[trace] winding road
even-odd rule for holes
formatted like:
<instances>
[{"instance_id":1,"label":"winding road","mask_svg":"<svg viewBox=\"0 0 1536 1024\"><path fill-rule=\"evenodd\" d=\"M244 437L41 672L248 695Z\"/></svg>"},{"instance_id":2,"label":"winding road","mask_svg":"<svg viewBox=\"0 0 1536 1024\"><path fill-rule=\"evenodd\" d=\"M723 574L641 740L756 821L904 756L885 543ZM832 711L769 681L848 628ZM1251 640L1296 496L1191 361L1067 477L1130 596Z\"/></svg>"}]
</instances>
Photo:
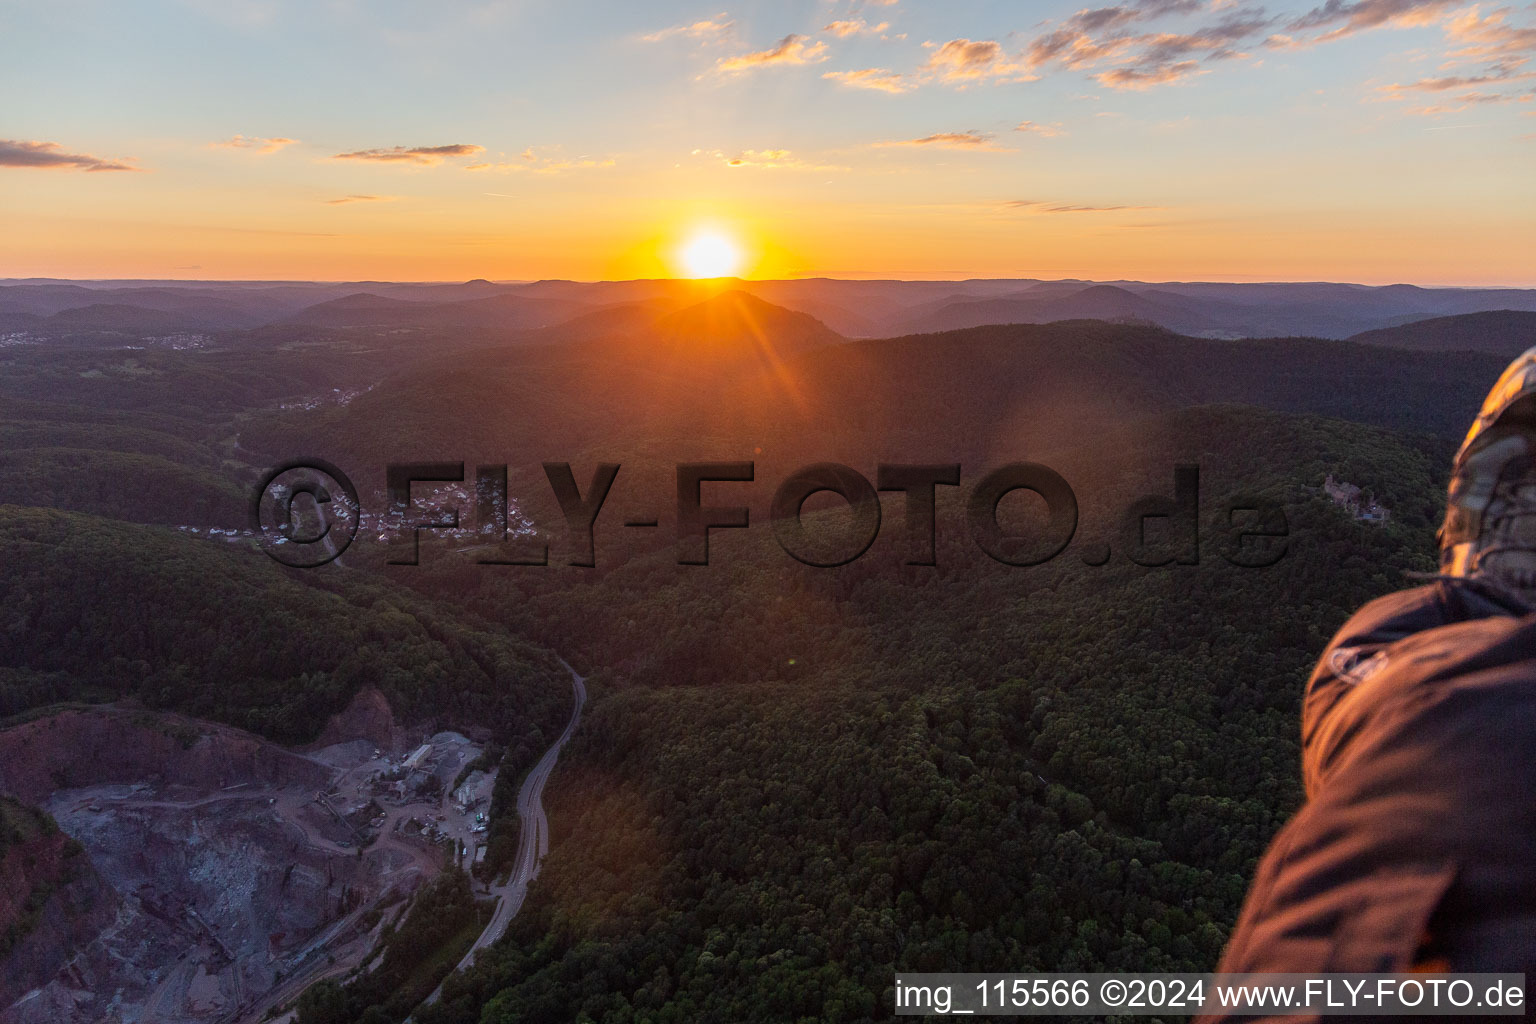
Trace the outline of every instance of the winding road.
<instances>
[{"instance_id":1,"label":"winding road","mask_svg":"<svg viewBox=\"0 0 1536 1024\"><path fill-rule=\"evenodd\" d=\"M526 899L528 885L537 876L542 858L547 854L549 845L548 822L542 799L542 793L562 749L577 728L586 698L584 678L562 660L562 664L571 675L574 699L572 716L562 733L526 776L519 791L517 808L521 824L518 851L510 874L505 882L491 887L490 894L497 902L490 921L451 974L469 968L478 951L500 939ZM424 1004L433 1004L441 995L442 983L425 999Z\"/></svg>"}]
</instances>

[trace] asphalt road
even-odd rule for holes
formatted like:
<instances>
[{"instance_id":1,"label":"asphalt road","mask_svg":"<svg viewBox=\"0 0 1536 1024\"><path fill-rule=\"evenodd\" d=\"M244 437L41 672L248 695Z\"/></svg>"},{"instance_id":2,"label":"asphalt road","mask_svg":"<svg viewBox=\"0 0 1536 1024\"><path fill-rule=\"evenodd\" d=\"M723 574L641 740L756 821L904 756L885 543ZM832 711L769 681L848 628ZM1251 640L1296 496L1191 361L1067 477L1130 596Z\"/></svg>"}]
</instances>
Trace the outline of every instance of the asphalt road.
<instances>
[{"instance_id":1,"label":"asphalt road","mask_svg":"<svg viewBox=\"0 0 1536 1024\"><path fill-rule=\"evenodd\" d=\"M537 876L542 858L547 854L549 844L547 816L542 801L542 793L562 749L577 727L586 698L584 678L562 661L572 678L574 705L572 716L563 732L528 773L519 792L517 807L521 823L518 852L509 876L504 883L491 887L490 894L496 901L496 908L489 923L455 968L455 973L471 965L478 951L499 940L525 900L529 883ZM430 1005L439 998L442 989L440 984L423 1002Z\"/></svg>"}]
</instances>

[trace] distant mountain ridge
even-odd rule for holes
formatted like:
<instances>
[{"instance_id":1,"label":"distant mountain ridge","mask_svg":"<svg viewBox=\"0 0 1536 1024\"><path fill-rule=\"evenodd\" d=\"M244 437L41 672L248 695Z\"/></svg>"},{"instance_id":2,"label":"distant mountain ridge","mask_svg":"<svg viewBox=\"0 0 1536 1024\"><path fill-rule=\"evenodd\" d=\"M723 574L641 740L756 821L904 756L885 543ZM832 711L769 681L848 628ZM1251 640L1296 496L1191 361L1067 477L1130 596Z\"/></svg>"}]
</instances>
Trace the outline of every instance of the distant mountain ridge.
<instances>
[{"instance_id":1,"label":"distant mountain ridge","mask_svg":"<svg viewBox=\"0 0 1536 1024\"><path fill-rule=\"evenodd\" d=\"M368 292L360 292L308 306L282 322L286 324L325 327L507 328L520 329L544 326L573 316L583 310L579 304L557 299L530 298L499 291L492 294L439 302L424 301L420 298L395 298Z\"/></svg>"},{"instance_id":2,"label":"distant mountain ridge","mask_svg":"<svg viewBox=\"0 0 1536 1024\"><path fill-rule=\"evenodd\" d=\"M1081 318L1151 322L1187 334L1210 337L1312 336L1340 339L1425 319L1498 310L1536 312L1536 289L1426 288L1410 285L1370 286L1329 282L1277 283L1165 282L1012 279L948 281L848 280L807 278L788 280L677 280L493 282L482 278L459 283L324 282L73 282L41 279L0 282L0 330L36 332L42 336L164 330L235 331L259 328L462 330L499 332L514 341L516 332L547 329L602 310L641 303L678 309L726 291L738 291L786 309L814 317L844 337L886 337L1003 323L1038 323ZM131 307L160 314L159 318L124 308L120 321L90 313L49 323L53 316L95 306Z\"/></svg>"},{"instance_id":3,"label":"distant mountain ridge","mask_svg":"<svg viewBox=\"0 0 1536 1024\"><path fill-rule=\"evenodd\" d=\"M895 321L899 334L926 333L997 324L1022 323L1041 323L1077 319L1099 319L1113 321L1145 321L1190 334L1215 328L1217 322L1209 317L1115 285L1091 285L1084 288L1037 297L1033 288L1017 298L1000 298L958 301L945 304L915 318Z\"/></svg>"}]
</instances>

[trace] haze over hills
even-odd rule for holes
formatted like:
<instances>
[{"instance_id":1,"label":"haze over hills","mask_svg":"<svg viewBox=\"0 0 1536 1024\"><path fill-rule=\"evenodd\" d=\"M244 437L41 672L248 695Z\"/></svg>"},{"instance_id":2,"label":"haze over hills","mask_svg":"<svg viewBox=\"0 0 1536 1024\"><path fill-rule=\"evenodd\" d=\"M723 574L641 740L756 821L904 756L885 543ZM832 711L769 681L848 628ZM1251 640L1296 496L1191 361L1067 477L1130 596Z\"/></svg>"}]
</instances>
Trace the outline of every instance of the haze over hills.
<instances>
[{"instance_id":1,"label":"haze over hills","mask_svg":"<svg viewBox=\"0 0 1536 1024\"><path fill-rule=\"evenodd\" d=\"M721 279L713 281L646 280L590 283L559 281L500 283L478 280L460 284L201 282L69 282L38 280L0 282L0 331L55 336L182 330L219 331L271 325L497 331L512 337L525 330L550 326L607 307L646 301L680 308L723 290L740 290L785 308L815 316L841 335L867 337L939 331L993 323L1034 323L1083 318L1144 320L1184 333L1215 337L1306 336L1337 338L1426 318L1486 310L1536 310L1536 289L1423 288L1408 285L1168 283L1012 280L935 281L743 280ZM52 319L93 305L118 307L111 316L102 312Z\"/></svg>"},{"instance_id":2,"label":"haze over hills","mask_svg":"<svg viewBox=\"0 0 1536 1024\"><path fill-rule=\"evenodd\" d=\"M1208 403L1237 402L1290 412L1313 413L1446 436L1458 436L1503 362L1495 355L1396 351L1378 346L1313 339L1224 341L1180 336L1153 326L1085 321L983 327L900 338L843 341L811 319L752 300L752 332L722 335L699 354L680 356L675 326L718 323L722 304L743 301L725 296L660 319L661 335L619 333L582 342L490 348L423 361L398 373L346 405L251 419L242 432L242 445L269 458L324 446L374 475L391 460L457 458L520 462L582 455L610 462L653 451L669 459L756 457L768 477L808 461L835 458L869 469L873 460L1003 462L1099 433L1130 418Z\"/></svg>"},{"instance_id":3,"label":"haze over hills","mask_svg":"<svg viewBox=\"0 0 1536 1024\"><path fill-rule=\"evenodd\" d=\"M545 326L571 317L587 309L583 304L563 300L521 296L504 292L476 297L454 299L440 302L420 299L393 298L366 292L360 292L308 306L280 323L292 325L339 327L363 327L506 328L516 329Z\"/></svg>"},{"instance_id":4,"label":"haze over hills","mask_svg":"<svg viewBox=\"0 0 1536 1024\"><path fill-rule=\"evenodd\" d=\"M0 287L0 312L30 326L0 335L0 587L11 613L0 631L0 746L63 825L111 823L36 754L38 737L82 735L139 751L124 787L210 748L214 720L289 744L311 741L358 701L371 702L363 754L403 729L487 736L483 767L499 766L486 865L418 887L413 902L355 906L356 883L399 880L400 837L324 854L353 874L308 870L303 891L338 893L251 935L256 958L277 930L295 988L341 964L298 1001L300 1024L414 1019L426 1024L645 1018L666 1005L682 1020L879 1019L892 971L1007 963L1048 968L1210 970L1260 851L1297 801L1295 706L1312 657L1353 607L1429 567L1449 451L1536 312L1476 312L1380 330L1360 339L1191 337L1157 321L1216 336L1239 317L1383 324L1426 305L1484 301L1484 293L1326 285L1141 286L1130 282L545 282L509 286L474 280L461 285L123 285ZM412 459L509 465L510 496L551 554L547 567L479 565L489 541L424 534L418 567L387 565L401 541L369 526L340 563L309 572L280 568L242 535L249 492L268 467L301 454L335 461L359 484L365 511L381 509L384 464ZM838 460L873 478L878 462L961 463L963 483L936 496L935 566L909 566L903 495L884 494L880 536L856 562L824 571L789 559L766 522L770 495L791 469ZM1075 488L1079 526L1063 556L1041 567L1005 567L982 553L965 523L964 496L986 469L1027 458L1053 467ZM138 898L81 868L73 887L4 894L40 902L18 973L50 993L0 1021L92 1021L89 993L122 964L83 983L62 965ZM556 654L589 676L589 706L546 791L549 856L505 937L444 981L484 922L473 895L515 858L520 779L568 719L569 684ZM751 507L751 529L715 532L709 569L677 564L675 462L753 460L755 480L721 485L718 501ZM1134 565L1118 527L1131 499L1172 493L1174 465L1200 466L1198 565ZM584 494L595 462L621 462L590 569L572 569L542 461L570 462ZM1227 504L1255 494L1286 512L1285 558L1262 569L1227 562ZM257 910L290 900L291 829L260 799L250 817L274 823ZM163 941L229 975L240 968L191 927ZM92 861L145 855L104 825L82 840ZM257 836L225 809L196 819L218 847ZM1332 475L1388 511L1371 521L1322 490ZM214 921L217 900L187 888L167 912ZM372 927L387 950L377 970L348 982L344 970L370 950ZM952 319L1036 316L1073 318L936 329ZM152 1005L177 984L144 981L123 1004ZM836 502L806 508L811 526L838 525ZM188 873L207 870L206 848L180 842ZM134 809L151 837L182 820ZM620 525L628 515L656 515L660 529L638 534ZM448 853L422 841L420 862L435 872ZM1027 503L1004 513L1025 532L1037 522ZM270 981L251 981L222 1005L243 1005ZM356 950L326 936L355 922ZM187 998L212 998L186 967Z\"/></svg>"}]
</instances>

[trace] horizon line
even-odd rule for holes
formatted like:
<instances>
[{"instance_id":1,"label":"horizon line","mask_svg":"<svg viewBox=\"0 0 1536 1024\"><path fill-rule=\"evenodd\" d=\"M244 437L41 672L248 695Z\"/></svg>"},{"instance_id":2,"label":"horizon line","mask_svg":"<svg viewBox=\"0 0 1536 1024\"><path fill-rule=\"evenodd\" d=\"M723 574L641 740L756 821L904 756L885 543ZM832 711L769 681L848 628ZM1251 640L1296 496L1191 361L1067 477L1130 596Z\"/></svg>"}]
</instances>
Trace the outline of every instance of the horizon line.
<instances>
[{"instance_id":1,"label":"horizon line","mask_svg":"<svg viewBox=\"0 0 1536 1024\"><path fill-rule=\"evenodd\" d=\"M836 276L835 272L776 277L722 277L718 278L652 277L585 279L575 278L491 279L487 278L449 279L322 278L116 277L64 277L56 276L0 277L0 287L41 283L263 285L415 285L432 286L465 285L480 282L493 286L522 287L540 284L609 285L647 283L686 283L706 285L730 282L740 284L789 283L828 281L844 283L959 284L978 282L1005 282L1164 285L1346 285L1363 288L1407 287L1425 289L1536 290L1536 280L1525 284L1467 284L1421 283L1397 280L1378 283L1320 278L1292 279L1260 278L1199 278L1152 280L1133 278L1041 277L1013 276L923 277L879 276L873 272L868 276Z\"/></svg>"}]
</instances>

